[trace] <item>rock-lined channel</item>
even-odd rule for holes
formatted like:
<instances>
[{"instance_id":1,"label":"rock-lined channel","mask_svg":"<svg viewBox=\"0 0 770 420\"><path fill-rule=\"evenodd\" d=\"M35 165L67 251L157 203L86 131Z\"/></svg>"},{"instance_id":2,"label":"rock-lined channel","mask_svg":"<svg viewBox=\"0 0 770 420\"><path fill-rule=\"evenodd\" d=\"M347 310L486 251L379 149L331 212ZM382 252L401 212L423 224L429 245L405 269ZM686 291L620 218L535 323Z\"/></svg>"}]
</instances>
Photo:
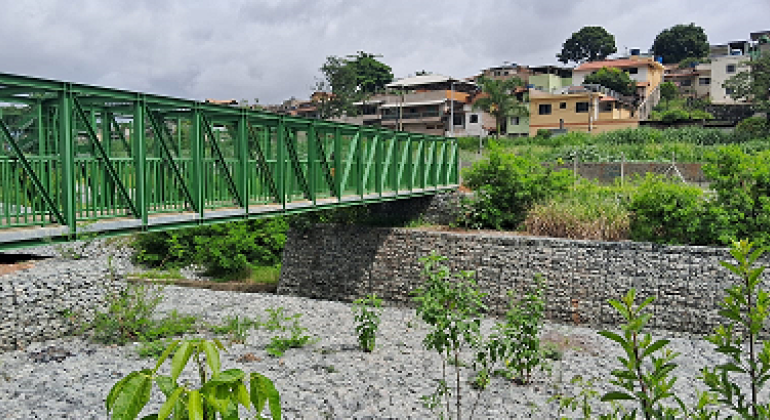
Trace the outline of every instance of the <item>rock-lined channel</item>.
<instances>
[{"instance_id":1,"label":"rock-lined channel","mask_svg":"<svg viewBox=\"0 0 770 420\"><path fill-rule=\"evenodd\" d=\"M262 373L273 379L281 394L284 419L417 419L436 418L422 404L420 397L431 393L441 375L441 364L438 356L421 348L427 329L417 320L413 308L384 307L375 351L369 354L358 351L351 306L346 303L268 294L227 292L167 286L160 310L200 315L205 322L218 323L231 315L266 318L266 309L282 307L289 313L302 313L301 324L319 341L301 349L290 349L282 358L273 358L264 351L273 333L253 329L244 344L231 344L222 358L223 368L239 368ZM106 419L104 399L113 384L132 370L152 367L155 360L139 358L131 345L122 348L92 344L76 336L30 344L26 349L0 353L0 419ZM480 402L474 419L557 418L558 406L548 399L557 393L575 393L579 389L570 384L571 377L597 378L595 387L600 394L610 389L608 383L610 371L617 366L616 357L622 355L619 348L589 328L548 323L543 330L543 338L564 346L563 360L551 362L550 373L539 373L531 385L521 386L496 377ZM702 365L712 366L721 360L710 344L700 338L668 332L657 332L672 339L671 349L680 353L676 375L680 377L675 389L687 401L692 401L696 388L704 388L697 378ZM464 407L469 408L477 396L466 383L473 371L463 368ZM162 402L156 387L146 413L158 408ZM104 264L100 259L79 262L83 264ZM484 329L489 329L495 320L485 321ZM254 418L245 412L242 418ZM192 370L187 377L193 382Z\"/></svg>"}]
</instances>

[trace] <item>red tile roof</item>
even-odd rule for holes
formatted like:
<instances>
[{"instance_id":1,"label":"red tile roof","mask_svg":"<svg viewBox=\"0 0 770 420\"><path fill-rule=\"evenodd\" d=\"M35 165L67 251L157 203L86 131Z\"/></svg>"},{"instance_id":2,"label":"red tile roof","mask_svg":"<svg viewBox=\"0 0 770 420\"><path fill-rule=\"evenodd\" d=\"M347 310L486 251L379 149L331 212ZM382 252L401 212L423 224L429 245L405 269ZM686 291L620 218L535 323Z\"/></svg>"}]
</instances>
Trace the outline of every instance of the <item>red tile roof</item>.
<instances>
[{"instance_id":1,"label":"red tile roof","mask_svg":"<svg viewBox=\"0 0 770 420\"><path fill-rule=\"evenodd\" d=\"M608 60L587 62L582 64L572 71L586 71L597 70L606 67L612 68L615 67L623 68L634 67L655 66L655 62L649 60L639 59L620 59L616 60Z\"/></svg>"}]
</instances>

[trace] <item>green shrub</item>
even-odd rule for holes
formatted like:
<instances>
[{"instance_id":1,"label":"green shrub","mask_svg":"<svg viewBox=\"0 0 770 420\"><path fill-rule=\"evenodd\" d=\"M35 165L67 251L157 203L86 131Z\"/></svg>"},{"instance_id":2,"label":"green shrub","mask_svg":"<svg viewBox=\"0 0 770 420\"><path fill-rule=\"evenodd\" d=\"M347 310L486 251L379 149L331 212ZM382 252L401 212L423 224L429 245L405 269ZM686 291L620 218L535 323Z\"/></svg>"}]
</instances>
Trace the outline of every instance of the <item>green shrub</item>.
<instances>
[{"instance_id":1,"label":"green shrub","mask_svg":"<svg viewBox=\"0 0 770 420\"><path fill-rule=\"evenodd\" d=\"M490 147L489 158L476 163L470 168L464 171L463 175L466 184L477 193L468 205L468 210L460 222L468 226L501 229L515 229L524 219L527 211L531 206L552 196L567 191L573 180L569 170L555 171L527 158L505 153L499 147Z\"/></svg>"},{"instance_id":2,"label":"green shrub","mask_svg":"<svg viewBox=\"0 0 770 420\"><path fill-rule=\"evenodd\" d=\"M147 233L137 235L134 246L138 251L135 258L139 262L150 266L167 267L177 267L193 263L201 264L211 276L234 278L249 277L253 268L263 266L274 267L280 263L281 254L285 243L288 224L285 218L260 219L229 223L225 223L171 231Z\"/></svg>"},{"instance_id":3,"label":"green shrub","mask_svg":"<svg viewBox=\"0 0 770 420\"><path fill-rule=\"evenodd\" d=\"M743 120L738 123L735 128L735 133L745 135L750 138L762 138L770 136L770 124L766 118L760 117L751 117Z\"/></svg>"},{"instance_id":4,"label":"green shrub","mask_svg":"<svg viewBox=\"0 0 770 420\"><path fill-rule=\"evenodd\" d=\"M669 123L684 120L690 120L690 115L687 111L680 109L672 109L662 113L661 117L661 121Z\"/></svg>"},{"instance_id":5,"label":"green shrub","mask_svg":"<svg viewBox=\"0 0 770 420\"><path fill-rule=\"evenodd\" d=\"M719 215L723 220L719 222L720 229L719 242L728 243L736 238L747 238L761 246L770 245L770 150L754 154L747 154L735 146L727 146L707 155L708 163L704 165L703 170L717 196L712 212Z\"/></svg>"},{"instance_id":6,"label":"green shrub","mask_svg":"<svg viewBox=\"0 0 770 420\"><path fill-rule=\"evenodd\" d=\"M673 182L662 177L649 174L638 187L636 192L632 197L629 203L629 209L632 213L630 231L632 240L677 244L708 244L713 243L714 238L707 235L704 231L703 221L705 200L703 192L700 188Z\"/></svg>"},{"instance_id":7,"label":"green shrub","mask_svg":"<svg viewBox=\"0 0 770 420\"><path fill-rule=\"evenodd\" d=\"M480 143L484 141L478 137L457 137L458 147L462 150L474 151L478 152Z\"/></svg>"}]
</instances>

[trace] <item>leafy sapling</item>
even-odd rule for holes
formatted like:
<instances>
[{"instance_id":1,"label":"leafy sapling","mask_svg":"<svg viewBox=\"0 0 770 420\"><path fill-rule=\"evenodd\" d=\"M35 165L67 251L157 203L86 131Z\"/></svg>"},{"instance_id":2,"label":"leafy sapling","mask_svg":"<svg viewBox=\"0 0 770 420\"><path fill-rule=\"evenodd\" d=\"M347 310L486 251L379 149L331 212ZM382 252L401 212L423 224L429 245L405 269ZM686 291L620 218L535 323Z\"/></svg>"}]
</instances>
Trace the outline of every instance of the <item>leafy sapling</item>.
<instances>
[{"instance_id":1,"label":"leafy sapling","mask_svg":"<svg viewBox=\"0 0 770 420\"><path fill-rule=\"evenodd\" d=\"M718 326L714 334L706 338L715 346L715 350L728 358L727 362L710 369L704 367L703 378L706 385L719 396L719 402L725 405L745 419L770 419L770 402L760 400L761 391L770 379L770 340L762 342L758 338L770 315L770 293L761 288L762 274L766 266L754 267L756 261L762 256L764 249L755 249L752 243L746 240L734 243L730 251L737 263L720 262L740 279L735 285L727 289L720 314L728 320L728 324ZM736 376L747 378L750 388L748 394L733 380Z\"/></svg>"},{"instance_id":2,"label":"leafy sapling","mask_svg":"<svg viewBox=\"0 0 770 420\"><path fill-rule=\"evenodd\" d=\"M465 346L477 347L480 340L481 315L486 309L482 301L484 294L479 291L473 278L473 272L460 272L451 281L448 268L441 263L447 258L434 253L419 260L424 264L421 276L426 280L416 291L417 314L430 328L422 344L428 350L435 350L442 358L442 379L437 386L437 393L422 399L429 403L432 409L440 410L439 417L453 417L450 407L451 391L447 385L446 365L450 359L455 371L454 386L455 407L454 418L461 419L462 410L460 368L460 352ZM446 404L441 410L436 402L443 399Z\"/></svg>"},{"instance_id":3,"label":"leafy sapling","mask_svg":"<svg viewBox=\"0 0 770 420\"><path fill-rule=\"evenodd\" d=\"M376 335L380 322L380 315L382 303L381 299L377 298L376 294L371 294L363 298L354 301L353 311L355 316L355 320L357 324L355 329L358 336L358 341L361 349L365 352L372 352L375 347Z\"/></svg>"},{"instance_id":4,"label":"leafy sapling","mask_svg":"<svg viewBox=\"0 0 770 420\"><path fill-rule=\"evenodd\" d=\"M672 389L677 378L669 375L677 365L672 361L678 354L665 348L669 340L653 340L649 333L641 334L652 315L643 311L653 301L655 297L649 297L639 305L635 305L636 289L631 289L620 301L610 299L609 303L625 318L626 323L621 325L622 335L609 331L601 331L599 334L619 344L625 352L625 357L617 357L623 367L613 371L611 383L622 389L609 392L602 397L602 401L636 401L639 406L628 413L629 418L636 418L637 411L646 419L673 418L680 413L675 408L663 405L663 400L674 399L683 410L685 405L673 394Z\"/></svg>"},{"instance_id":5,"label":"leafy sapling","mask_svg":"<svg viewBox=\"0 0 770 420\"><path fill-rule=\"evenodd\" d=\"M157 413L143 418L162 420L169 418L180 419L216 419L219 415L223 419L239 419L239 406L256 410L258 420L263 418L262 413L267 408L271 419L277 420L281 418L280 396L272 381L259 373L247 374L239 369L221 370L220 351L225 347L217 340L195 340L173 341L161 355L153 369L145 369L132 372L115 384L106 398L105 404L111 419L131 420L136 419L150 399L154 382L167 398ZM187 382L179 382L180 376L190 360L194 360L199 377L200 387L195 387ZM171 356L170 376L158 374L159 367Z\"/></svg>"}]
</instances>

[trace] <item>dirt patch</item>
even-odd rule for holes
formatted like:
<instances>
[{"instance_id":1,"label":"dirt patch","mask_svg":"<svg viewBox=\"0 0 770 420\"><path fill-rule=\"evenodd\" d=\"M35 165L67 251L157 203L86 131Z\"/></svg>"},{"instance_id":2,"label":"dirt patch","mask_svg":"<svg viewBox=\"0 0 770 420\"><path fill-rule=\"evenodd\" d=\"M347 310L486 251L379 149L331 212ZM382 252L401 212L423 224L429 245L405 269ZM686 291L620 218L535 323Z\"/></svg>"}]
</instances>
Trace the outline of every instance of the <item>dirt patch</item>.
<instances>
[{"instance_id":1,"label":"dirt patch","mask_svg":"<svg viewBox=\"0 0 770 420\"><path fill-rule=\"evenodd\" d=\"M32 268L37 261L49 258L36 255L26 254L22 254L0 253L0 276L13 273L18 271Z\"/></svg>"},{"instance_id":2,"label":"dirt patch","mask_svg":"<svg viewBox=\"0 0 770 420\"><path fill-rule=\"evenodd\" d=\"M277 284L267 284L247 282L224 282L185 280L177 279L169 280L165 279L161 280L147 279L133 279L129 278L128 281L134 283L141 283L164 284L185 287L199 288L220 291L251 293L275 293L277 290Z\"/></svg>"}]
</instances>

